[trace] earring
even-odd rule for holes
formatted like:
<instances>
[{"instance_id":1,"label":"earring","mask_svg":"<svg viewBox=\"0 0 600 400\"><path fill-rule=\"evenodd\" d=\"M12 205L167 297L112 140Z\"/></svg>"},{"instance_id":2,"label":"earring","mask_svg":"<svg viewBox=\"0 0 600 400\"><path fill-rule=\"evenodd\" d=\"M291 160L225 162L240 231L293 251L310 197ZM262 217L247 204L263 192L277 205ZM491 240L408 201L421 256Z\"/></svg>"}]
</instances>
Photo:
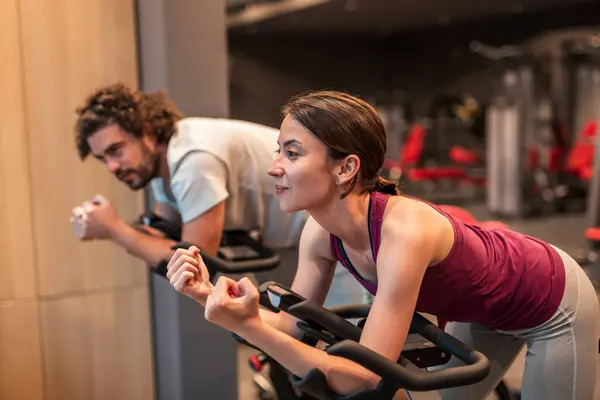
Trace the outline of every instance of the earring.
<instances>
[{"instance_id":1,"label":"earring","mask_svg":"<svg viewBox=\"0 0 600 400\"><path fill-rule=\"evenodd\" d=\"M339 182L339 178L336 178L335 181L336 185L337 184L341 183Z\"/></svg>"}]
</instances>

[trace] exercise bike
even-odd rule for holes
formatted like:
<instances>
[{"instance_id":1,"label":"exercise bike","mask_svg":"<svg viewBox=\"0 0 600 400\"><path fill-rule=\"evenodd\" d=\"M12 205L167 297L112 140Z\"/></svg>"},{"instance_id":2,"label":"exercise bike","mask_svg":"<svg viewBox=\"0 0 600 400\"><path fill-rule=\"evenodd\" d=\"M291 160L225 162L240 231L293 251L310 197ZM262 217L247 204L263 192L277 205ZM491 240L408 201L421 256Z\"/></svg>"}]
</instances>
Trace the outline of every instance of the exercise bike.
<instances>
[{"instance_id":1,"label":"exercise bike","mask_svg":"<svg viewBox=\"0 0 600 400\"><path fill-rule=\"evenodd\" d=\"M337 395L328 387L324 374L318 370L311 370L304 379L292 375L288 381L290 386L301 393L302 398L319 399L333 399L340 398L356 400L391 399L398 390L404 389L412 391L430 391L478 383L488 375L490 368L489 360L480 352L467 348L464 344L442 330L419 314L415 312L411 325L408 339L400 357L396 363L363 346L358 343L370 306L365 304L333 307L328 310L314 302L303 298L289 289L275 282L266 282L259 287L261 305L275 312L285 312L299 319L298 326L303 333L302 341L312 346L321 345L328 354L347 358L360 364L382 378L376 388L363 390L344 396ZM446 364L452 356L457 357L467 365L433 371L424 371L425 368ZM361 320L355 325L346 319L359 318ZM236 338L243 342L243 338Z\"/></svg>"}]
</instances>

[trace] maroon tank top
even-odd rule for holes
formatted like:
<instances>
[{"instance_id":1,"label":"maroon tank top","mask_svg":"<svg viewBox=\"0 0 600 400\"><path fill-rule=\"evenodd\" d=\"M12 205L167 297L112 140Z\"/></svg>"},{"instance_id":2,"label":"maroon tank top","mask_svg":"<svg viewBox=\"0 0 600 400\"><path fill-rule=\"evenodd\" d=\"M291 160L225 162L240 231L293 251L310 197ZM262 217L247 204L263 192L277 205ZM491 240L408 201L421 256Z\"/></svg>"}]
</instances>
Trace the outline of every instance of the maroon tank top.
<instances>
[{"instance_id":1,"label":"maroon tank top","mask_svg":"<svg viewBox=\"0 0 600 400\"><path fill-rule=\"evenodd\" d=\"M461 222L431 203L416 199L429 205L447 218L453 226L455 237L451 251L441 263L425 271L416 307L417 312L429 313L447 321L478 323L493 329L510 330L533 328L547 321L556 311L562 299L565 285L565 272L562 260L557 252L549 244L532 237L506 229L486 229ZM381 239L381 229L385 208L390 195L374 191L369 202L369 226L372 254L376 263ZM336 236L330 235L331 248L335 258L374 296L377 290L376 284L363 279L349 261L341 240Z\"/></svg>"}]
</instances>

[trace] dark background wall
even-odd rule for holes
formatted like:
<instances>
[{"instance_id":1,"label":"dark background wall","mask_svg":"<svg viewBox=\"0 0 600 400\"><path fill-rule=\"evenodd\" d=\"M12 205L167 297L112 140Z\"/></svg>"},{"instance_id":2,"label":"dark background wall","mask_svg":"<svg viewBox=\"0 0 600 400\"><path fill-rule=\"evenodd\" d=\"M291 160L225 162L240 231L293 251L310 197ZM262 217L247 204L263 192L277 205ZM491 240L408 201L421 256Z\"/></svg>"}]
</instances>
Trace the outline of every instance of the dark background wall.
<instances>
[{"instance_id":1,"label":"dark background wall","mask_svg":"<svg viewBox=\"0 0 600 400\"><path fill-rule=\"evenodd\" d=\"M378 35L345 36L304 34L300 37L271 34L231 34L229 38L231 78L230 82L231 116L275 126L280 124L279 107L291 96L302 91L328 88L348 91L369 99L396 91L405 92L417 116L423 115L434 96L441 93L468 93L483 101L490 97L493 89L494 76L487 61L469 51L469 41L477 40L496 45L519 43L549 31L598 24L596 2L551 11L500 17L448 27L437 27L382 36ZM557 48L561 39L551 37L542 42L545 47Z\"/></svg>"}]
</instances>

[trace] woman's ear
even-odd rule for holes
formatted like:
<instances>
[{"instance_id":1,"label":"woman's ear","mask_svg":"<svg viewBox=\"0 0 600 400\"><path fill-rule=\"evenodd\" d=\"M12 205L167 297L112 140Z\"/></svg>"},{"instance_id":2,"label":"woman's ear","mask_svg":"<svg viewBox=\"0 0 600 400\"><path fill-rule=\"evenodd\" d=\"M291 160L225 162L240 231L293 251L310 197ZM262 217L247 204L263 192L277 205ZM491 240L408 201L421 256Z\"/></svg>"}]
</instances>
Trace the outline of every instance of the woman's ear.
<instances>
[{"instance_id":1,"label":"woman's ear","mask_svg":"<svg viewBox=\"0 0 600 400\"><path fill-rule=\"evenodd\" d=\"M338 168L336 168L336 173L335 180L336 184L341 185L347 184L351 182L357 175L359 171L360 167L360 160L358 156L351 154L342 159L338 161Z\"/></svg>"}]
</instances>

